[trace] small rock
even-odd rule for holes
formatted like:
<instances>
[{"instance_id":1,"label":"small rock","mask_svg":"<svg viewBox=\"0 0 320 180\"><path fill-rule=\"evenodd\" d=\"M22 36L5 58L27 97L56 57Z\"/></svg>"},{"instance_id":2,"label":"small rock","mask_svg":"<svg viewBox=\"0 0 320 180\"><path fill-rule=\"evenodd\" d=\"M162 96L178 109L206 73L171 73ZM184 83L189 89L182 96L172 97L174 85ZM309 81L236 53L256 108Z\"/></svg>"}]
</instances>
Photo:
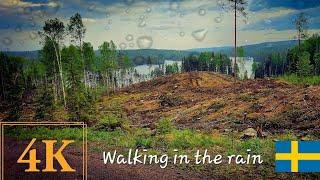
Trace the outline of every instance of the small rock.
<instances>
[{"instance_id":1,"label":"small rock","mask_svg":"<svg viewBox=\"0 0 320 180\"><path fill-rule=\"evenodd\" d=\"M247 139L257 137L257 131L256 130L252 128L249 128L243 131L242 139Z\"/></svg>"}]
</instances>

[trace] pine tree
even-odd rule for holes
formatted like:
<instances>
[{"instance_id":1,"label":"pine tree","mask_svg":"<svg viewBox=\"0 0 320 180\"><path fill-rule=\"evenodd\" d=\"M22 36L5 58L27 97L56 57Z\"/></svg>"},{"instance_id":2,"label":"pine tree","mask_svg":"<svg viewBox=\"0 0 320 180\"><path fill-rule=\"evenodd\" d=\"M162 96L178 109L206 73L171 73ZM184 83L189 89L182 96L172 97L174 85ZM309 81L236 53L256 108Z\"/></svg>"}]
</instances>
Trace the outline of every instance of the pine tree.
<instances>
[{"instance_id":1,"label":"pine tree","mask_svg":"<svg viewBox=\"0 0 320 180\"><path fill-rule=\"evenodd\" d=\"M312 70L312 65L310 63L310 53L307 52L303 52L302 55L299 56L299 60L297 64L297 72L300 77L310 76L309 75L311 74Z\"/></svg>"}]
</instances>

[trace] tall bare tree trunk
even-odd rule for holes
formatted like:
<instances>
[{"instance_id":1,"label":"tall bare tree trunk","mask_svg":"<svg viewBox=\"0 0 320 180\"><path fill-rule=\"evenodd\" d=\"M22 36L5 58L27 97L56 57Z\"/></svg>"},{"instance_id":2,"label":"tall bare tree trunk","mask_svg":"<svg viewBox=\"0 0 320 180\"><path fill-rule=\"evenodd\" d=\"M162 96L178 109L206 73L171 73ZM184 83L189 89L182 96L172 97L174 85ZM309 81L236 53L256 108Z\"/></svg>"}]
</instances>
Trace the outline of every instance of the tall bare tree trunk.
<instances>
[{"instance_id":1,"label":"tall bare tree trunk","mask_svg":"<svg viewBox=\"0 0 320 180\"><path fill-rule=\"evenodd\" d=\"M54 61L54 70L53 68L54 73L54 75L53 73L54 78L52 82L53 89L54 93L54 102L57 103L57 91L56 84L57 80L56 75L56 64Z\"/></svg>"},{"instance_id":2,"label":"tall bare tree trunk","mask_svg":"<svg viewBox=\"0 0 320 180\"><path fill-rule=\"evenodd\" d=\"M62 90L63 96L64 107L66 108L67 107L66 103L66 99L65 86L63 76L62 68L61 59L61 55L59 51L60 51L59 46L57 48L55 44L54 43L55 54L56 52L56 58L58 65L59 73L61 81Z\"/></svg>"},{"instance_id":3,"label":"tall bare tree trunk","mask_svg":"<svg viewBox=\"0 0 320 180\"><path fill-rule=\"evenodd\" d=\"M2 97L1 97L3 100L4 102L6 100L5 91L4 82L4 78L2 70L1 71L1 79L2 93Z\"/></svg>"},{"instance_id":4,"label":"tall bare tree trunk","mask_svg":"<svg viewBox=\"0 0 320 180\"><path fill-rule=\"evenodd\" d=\"M237 0L235 0L235 2L234 7L235 5L234 14L234 27L235 27L234 31L235 29L234 34L234 46L235 44L234 51L234 58L235 56L234 62L235 60L234 65L234 77L237 77L237 71L236 67L237 63Z\"/></svg>"}]
</instances>

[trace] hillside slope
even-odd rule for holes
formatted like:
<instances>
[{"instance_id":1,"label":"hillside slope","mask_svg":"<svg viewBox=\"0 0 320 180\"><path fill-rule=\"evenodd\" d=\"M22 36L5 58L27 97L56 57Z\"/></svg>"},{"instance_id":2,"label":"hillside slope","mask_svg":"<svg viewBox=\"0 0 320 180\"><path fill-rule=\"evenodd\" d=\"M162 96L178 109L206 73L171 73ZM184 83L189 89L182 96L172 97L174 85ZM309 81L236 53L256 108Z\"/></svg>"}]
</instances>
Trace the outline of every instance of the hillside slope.
<instances>
[{"instance_id":1,"label":"hillside slope","mask_svg":"<svg viewBox=\"0 0 320 180\"><path fill-rule=\"evenodd\" d=\"M154 80L137 84L122 90L111 97L105 97L103 101L112 101L120 96L134 96L137 98L130 98L122 105L132 123L138 126L153 126L157 121L163 117L168 117L172 118L176 125L181 128L193 128L201 130L209 131L216 129L222 132L233 131L241 131L248 127L252 127L269 133L278 132L284 132L284 130L291 130L296 132L303 137L309 134L319 136L320 122L320 86L308 87L302 87L288 84L274 80L269 79L240 81L235 82L232 77L214 73L204 72L195 72L172 75L165 77L161 77Z\"/></svg>"}]
</instances>

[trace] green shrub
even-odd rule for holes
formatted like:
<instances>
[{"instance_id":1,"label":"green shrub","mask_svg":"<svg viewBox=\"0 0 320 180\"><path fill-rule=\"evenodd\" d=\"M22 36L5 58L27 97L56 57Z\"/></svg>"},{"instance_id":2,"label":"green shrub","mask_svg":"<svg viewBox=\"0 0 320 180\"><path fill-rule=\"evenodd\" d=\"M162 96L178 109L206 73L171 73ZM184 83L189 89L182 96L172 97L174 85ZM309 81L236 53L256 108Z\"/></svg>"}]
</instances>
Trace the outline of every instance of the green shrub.
<instances>
[{"instance_id":1,"label":"green shrub","mask_svg":"<svg viewBox=\"0 0 320 180\"><path fill-rule=\"evenodd\" d=\"M147 138L138 136L136 139L136 143L135 143L137 148L141 148L139 147L146 148L151 148L152 146L151 147L152 143L152 139L151 138Z\"/></svg>"},{"instance_id":2,"label":"green shrub","mask_svg":"<svg viewBox=\"0 0 320 180\"><path fill-rule=\"evenodd\" d=\"M295 74L291 74L289 75L285 75L278 78L281 80L287 82L291 84L300 85L320 85L320 76L314 76L300 77Z\"/></svg>"},{"instance_id":3,"label":"green shrub","mask_svg":"<svg viewBox=\"0 0 320 180\"><path fill-rule=\"evenodd\" d=\"M125 123L125 120L122 119L114 115L109 115L104 117L97 123L97 125L95 127L96 130L105 130L112 131L118 128L123 128Z\"/></svg>"},{"instance_id":4,"label":"green shrub","mask_svg":"<svg viewBox=\"0 0 320 180\"><path fill-rule=\"evenodd\" d=\"M175 128L173 124L169 118L163 118L165 119L161 119L156 125L157 134L167 134L173 131Z\"/></svg>"}]
</instances>

